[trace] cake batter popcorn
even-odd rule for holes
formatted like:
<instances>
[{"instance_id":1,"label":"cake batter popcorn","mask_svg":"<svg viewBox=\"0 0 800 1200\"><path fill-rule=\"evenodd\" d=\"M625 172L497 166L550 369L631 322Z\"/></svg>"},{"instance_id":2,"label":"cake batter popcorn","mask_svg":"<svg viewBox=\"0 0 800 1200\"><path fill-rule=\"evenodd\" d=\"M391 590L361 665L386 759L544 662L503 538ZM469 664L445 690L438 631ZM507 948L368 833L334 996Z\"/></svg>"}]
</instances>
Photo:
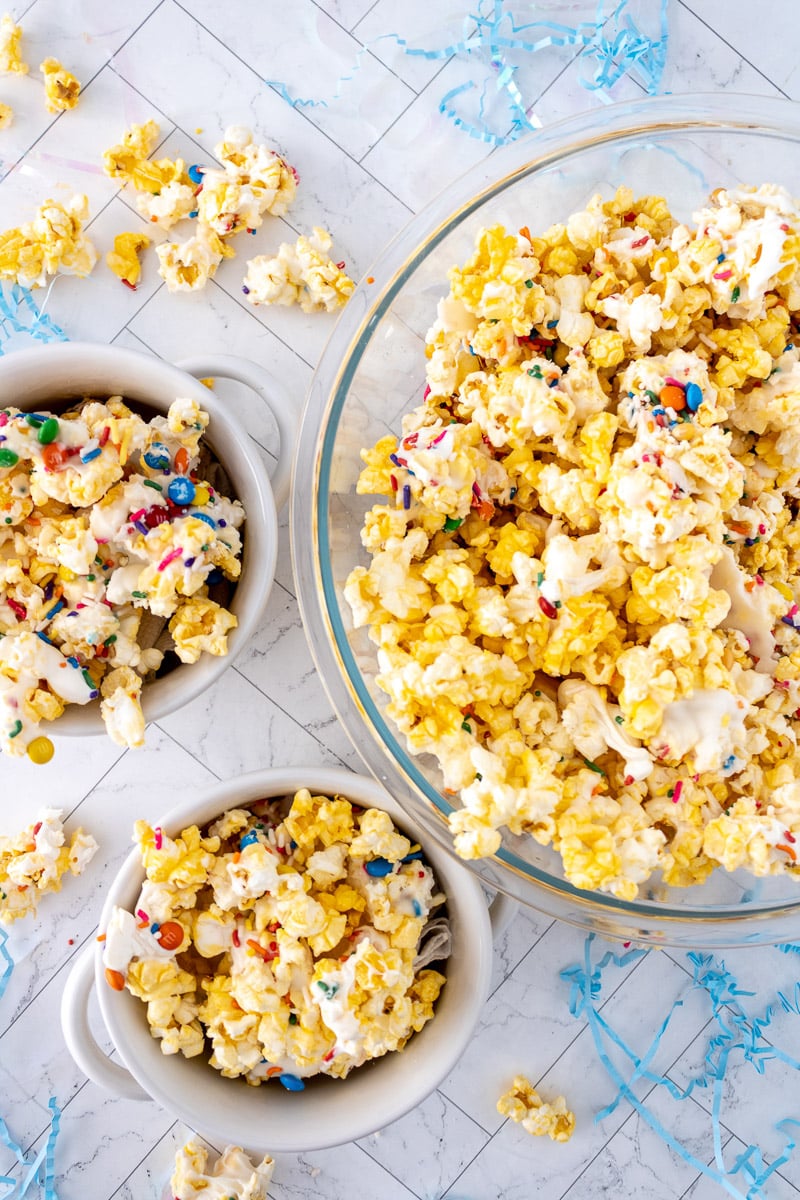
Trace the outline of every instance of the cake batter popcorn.
<instances>
[{"instance_id":1,"label":"cake batter popcorn","mask_svg":"<svg viewBox=\"0 0 800 1200\"><path fill-rule=\"evenodd\" d=\"M449 820L457 851L466 858L496 853L504 829L555 847L570 883L632 900L655 871L669 884L692 885L715 869L745 867L758 875L796 872L800 817L797 738L800 605L797 418L800 413L800 215L797 201L777 186L717 189L687 224L674 220L663 197L636 197L625 187L539 235L495 226L479 231L472 258L449 272L450 287L427 337L424 402L403 418L401 432L364 451L358 492L384 496L366 515L361 537L369 560L352 571L345 588L356 626L365 626L377 647L378 683L411 752L436 756L445 789L461 801Z\"/></svg>"},{"instance_id":2,"label":"cake batter popcorn","mask_svg":"<svg viewBox=\"0 0 800 1200\"><path fill-rule=\"evenodd\" d=\"M89 400L67 413L23 412L10 406L0 411L0 751L42 762L52 755L52 743L40 733L40 723L57 719L68 703L85 704L97 698L110 737L121 746L141 746L145 734L140 694L144 683L161 665L165 648L171 648L182 662L196 662L201 653L227 654L227 633L236 626L236 617L208 592L224 579L233 582L239 577L244 510L238 501L228 499L203 478L207 462L201 440L209 418L191 399L177 399L166 414L145 421L116 396L105 401Z\"/></svg>"},{"instance_id":3,"label":"cake batter popcorn","mask_svg":"<svg viewBox=\"0 0 800 1200\"><path fill-rule=\"evenodd\" d=\"M203 831L192 825L174 839L140 821L134 830L147 876L133 913L116 907L104 935L105 974L112 989L126 988L146 1002L149 1025L164 1052L196 1056L211 1046L210 1065L229 1078L242 1076L253 1086L274 1080L290 1091L303 1090L305 1078L322 1073L342 1078L364 1062L399 1049L431 1019L445 976L428 966L426 926L445 899L420 852L381 810L355 808L342 796L316 796L301 788L290 801L260 801L248 809L231 809ZM441 941L442 917L430 923L438 961L449 954L449 935Z\"/></svg>"},{"instance_id":4,"label":"cake batter popcorn","mask_svg":"<svg viewBox=\"0 0 800 1200\"><path fill-rule=\"evenodd\" d=\"M544 1102L526 1077L518 1076L513 1079L512 1088L499 1099L496 1106L498 1113L520 1124L530 1134L536 1136L548 1135L553 1141L564 1142L570 1140L575 1128L575 1114L567 1109L564 1097L558 1097L552 1103Z\"/></svg>"},{"instance_id":5,"label":"cake batter popcorn","mask_svg":"<svg viewBox=\"0 0 800 1200\"><path fill-rule=\"evenodd\" d=\"M113 251L106 253L106 263L110 270L131 288L135 288L141 274L141 266L139 254L150 245L150 240L147 236L136 233L123 233L115 236Z\"/></svg>"},{"instance_id":6,"label":"cake batter popcorn","mask_svg":"<svg viewBox=\"0 0 800 1200\"><path fill-rule=\"evenodd\" d=\"M170 1187L174 1200L268 1200L268 1189L274 1170L274 1160L268 1154L256 1165L238 1146L228 1146L209 1170L208 1163L208 1152L194 1139L177 1150Z\"/></svg>"},{"instance_id":7,"label":"cake batter popcorn","mask_svg":"<svg viewBox=\"0 0 800 1200\"><path fill-rule=\"evenodd\" d=\"M97 260L96 250L82 228L88 217L88 198L84 195L76 195L64 204L48 199L38 209L32 221L0 233L0 279L8 279L27 287L42 287L57 273L85 276L91 272Z\"/></svg>"},{"instance_id":8,"label":"cake batter popcorn","mask_svg":"<svg viewBox=\"0 0 800 1200\"><path fill-rule=\"evenodd\" d=\"M294 245L282 243L276 256L259 256L249 261L242 289L248 302L255 306L263 304L300 305L304 312L333 311L343 306L354 290L355 284L344 272L344 263L335 263L329 255L332 239L324 229L315 226L310 237L301 236Z\"/></svg>"},{"instance_id":9,"label":"cake batter popcorn","mask_svg":"<svg viewBox=\"0 0 800 1200\"><path fill-rule=\"evenodd\" d=\"M0 836L0 924L9 924L17 919L36 912L39 898L46 893L60 891L65 873L81 874L97 850L97 842L79 828L68 843L61 823L62 809L44 809L35 824L13 837Z\"/></svg>"}]
</instances>

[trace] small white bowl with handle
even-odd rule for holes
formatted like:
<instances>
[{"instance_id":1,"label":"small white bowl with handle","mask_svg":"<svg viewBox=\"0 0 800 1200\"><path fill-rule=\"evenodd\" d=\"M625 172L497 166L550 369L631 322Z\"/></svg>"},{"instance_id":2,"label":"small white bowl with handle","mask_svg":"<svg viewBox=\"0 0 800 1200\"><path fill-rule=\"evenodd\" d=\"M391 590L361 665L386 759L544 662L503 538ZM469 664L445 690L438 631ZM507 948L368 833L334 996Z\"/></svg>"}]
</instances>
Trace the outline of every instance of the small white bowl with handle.
<instances>
[{"instance_id":1,"label":"small white bowl with handle","mask_svg":"<svg viewBox=\"0 0 800 1200\"><path fill-rule=\"evenodd\" d=\"M228 635L228 654L222 657L203 654L195 664L182 664L159 679L146 683L142 691L142 706L147 722L163 717L195 699L221 675L257 628L272 586L277 556L277 512L288 498L293 454L301 403L292 404L281 386L262 366L233 356L210 354L189 359L176 366L144 353L98 343L50 344L0 358L0 407L12 406L24 411L37 411L52 405L62 410L86 397L103 400L118 394L135 409L164 415L175 398L193 398L210 417L204 440L231 480L231 497L240 500L244 508L242 571L230 607L239 623ZM230 405L224 405L200 379L209 377L234 379L251 387L271 410L281 437L278 462L270 482L258 449ZM71 704L47 730L59 735L83 736L105 732L98 701L83 706Z\"/></svg>"},{"instance_id":2,"label":"small white bowl with handle","mask_svg":"<svg viewBox=\"0 0 800 1200\"><path fill-rule=\"evenodd\" d=\"M316 794L341 795L361 806L384 809L406 835L421 843L423 854L447 898L453 950L443 969L446 979L432 1018L401 1052L393 1052L353 1070L344 1080L321 1076L307 1080L305 1090L291 1093L273 1082L254 1087L239 1079L225 1078L208 1064L205 1054L188 1060L179 1054L165 1057L149 1029L144 1003L127 991L111 990L104 977L101 942L88 946L73 966L63 993L61 1015L66 1044L79 1067L97 1084L126 1098L154 1100L215 1145L236 1144L259 1157L266 1153L310 1151L347 1143L385 1126L421 1103L453 1069L470 1041L490 987L494 939L505 929L517 905L499 894L489 908L478 878L421 832L376 780L338 768L273 768L241 776L182 803L159 822L165 834L175 836L188 825L205 826L231 807L245 807L260 799L292 795L303 786ZM145 875L138 852L133 850L109 887L99 926L104 930L116 905L133 910ZM102 1018L123 1065L111 1060L96 1042L88 1022L91 989L96 991Z\"/></svg>"}]
</instances>

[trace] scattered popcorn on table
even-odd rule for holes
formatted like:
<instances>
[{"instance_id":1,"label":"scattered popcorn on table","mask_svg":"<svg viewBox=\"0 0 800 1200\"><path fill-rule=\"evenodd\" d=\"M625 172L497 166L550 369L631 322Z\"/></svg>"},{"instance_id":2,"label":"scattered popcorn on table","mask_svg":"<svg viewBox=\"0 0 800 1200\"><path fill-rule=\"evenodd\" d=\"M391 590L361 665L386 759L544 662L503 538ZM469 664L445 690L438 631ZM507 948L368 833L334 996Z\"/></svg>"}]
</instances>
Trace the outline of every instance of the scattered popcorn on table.
<instances>
[{"instance_id":1,"label":"scattered popcorn on table","mask_svg":"<svg viewBox=\"0 0 800 1200\"><path fill-rule=\"evenodd\" d=\"M0 20L0 71L22 75L28 74L29 66L22 60L21 49L22 27L15 24L12 15L6 12Z\"/></svg>"},{"instance_id":2,"label":"scattered popcorn on table","mask_svg":"<svg viewBox=\"0 0 800 1200\"><path fill-rule=\"evenodd\" d=\"M37 211L32 221L0 233L0 278L10 279L26 287L39 287L45 285L49 277L57 273L85 276L91 272L97 260L95 248L83 231L83 225L88 216L88 198L84 195L76 195L64 204L48 199Z\"/></svg>"},{"instance_id":3,"label":"scattered popcorn on table","mask_svg":"<svg viewBox=\"0 0 800 1200\"><path fill-rule=\"evenodd\" d=\"M62 809L44 809L35 824L15 837L0 836L0 924L7 924L36 911L39 898L46 893L60 891L63 877L68 870L74 875L81 874L98 848L94 839L79 829L74 833L70 842L66 842L61 820Z\"/></svg>"},{"instance_id":4,"label":"scattered popcorn on table","mask_svg":"<svg viewBox=\"0 0 800 1200\"><path fill-rule=\"evenodd\" d=\"M0 130L7 128L12 124L13 118L13 110L7 105L3 103L0 103Z\"/></svg>"},{"instance_id":5,"label":"scattered popcorn on table","mask_svg":"<svg viewBox=\"0 0 800 1200\"><path fill-rule=\"evenodd\" d=\"M191 1140L176 1152L174 1170L170 1182L171 1193L175 1200L268 1200L268 1189L274 1170L274 1160L268 1154L256 1165L238 1146L228 1146L219 1157L211 1170L207 1171L208 1152L195 1140Z\"/></svg>"},{"instance_id":6,"label":"scattered popcorn on table","mask_svg":"<svg viewBox=\"0 0 800 1200\"><path fill-rule=\"evenodd\" d=\"M0 408L0 751L44 762L39 722L58 719L67 703L85 704L102 695L100 708L109 734L117 744L134 747L143 743L144 723L140 699L143 682L160 667L165 650L173 648L182 662L196 662L201 653L227 654L227 634L237 619L208 594L210 586L239 578L244 509L203 480L206 469L213 466L200 442L209 418L191 399L177 399L166 414L145 421L116 396L107 401L87 400L78 409L58 415ZM172 618L172 637L163 629Z\"/></svg>"},{"instance_id":7,"label":"scattered popcorn on table","mask_svg":"<svg viewBox=\"0 0 800 1200\"><path fill-rule=\"evenodd\" d=\"M147 236L136 233L123 233L116 236L114 240L114 249L106 254L106 264L125 284L134 289L141 275L141 264L139 258L140 253L150 245L150 240Z\"/></svg>"},{"instance_id":8,"label":"scattered popcorn on table","mask_svg":"<svg viewBox=\"0 0 800 1200\"><path fill-rule=\"evenodd\" d=\"M259 256L249 261L242 289L249 303L255 306L262 304L276 304L288 306L298 302L304 312L333 311L344 305L354 289L354 282L343 272L344 263L335 264L328 254L332 241L330 235L321 227L314 227L311 237L300 236L294 246L282 242L276 256Z\"/></svg>"},{"instance_id":9,"label":"scattered popcorn on table","mask_svg":"<svg viewBox=\"0 0 800 1200\"><path fill-rule=\"evenodd\" d=\"M127 130L122 142L103 153L104 169L111 177L131 183L138 192L136 203L143 216L167 230L183 219L196 219L195 233L188 240L158 245L159 272L172 292L196 291L205 286L224 257L233 257L235 252L224 240L241 231L253 232L262 222L263 214L283 215L293 200L297 183L296 173L273 149L253 143L250 131L240 126L229 127L214 152L222 167L188 166L180 159L148 160L160 132L154 120Z\"/></svg>"},{"instance_id":10,"label":"scattered popcorn on table","mask_svg":"<svg viewBox=\"0 0 800 1200\"><path fill-rule=\"evenodd\" d=\"M345 591L357 626L366 626L378 649L379 685L412 754L435 754L448 792L462 801L449 820L458 854L468 858L496 853L503 828L557 849L570 883L632 900L655 870L670 885L691 886L717 868L797 874L800 831L800 433L800 210L785 189L764 185L716 190L688 226L674 221L663 198L621 190L539 235L482 228L470 261L449 271L450 289L427 336L427 386L422 404L402 420L402 433L365 450L358 491L390 498L368 511L361 537L371 561L352 570Z\"/></svg>"},{"instance_id":11,"label":"scattered popcorn on table","mask_svg":"<svg viewBox=\"0 0 800 1200\"><path fill-rule=\"evenodd\" d=\"M125 987L145 1002L151 1030L165 1052L195 1056L211 1045L210 1065L227 1077L243 1076L253 1086L276 1079L289 1091L303 1090L305 1078L322 1073L341 1078L366 1061L400 1049L430 1020L445 977L426 964L447 958L451 949L446 917L429 915L446 901L420 853L381 810L355 808L342 796L315 796L303 788L292 799L265 801L226 812L203 832L193 825L174 840L140 820L134 829L147 875L133 913L115 907L104 935L103 960L109 985L117 991ZM427 953L429 936L435 940L435 958Z\"/></svg>"},{"instance_id":12,"label":"scattered popcorn on table","mask_svg":"<svg viewBox=\"0 0 800 1200\"><path fill-rule=\"evenodd\" d=\"M511 1089L499 1099L496 1106L499 1114L510 1118L516 1123L520 1123L527 1132L535 1136L549 1135L552 1140L562 1142L570 1140L575 1128L575 1114L567 1109L564 1097L558 1097L551 1103L543 1102L537 1092L525 1076L515 1076Z\"/></svg>"},{"instance_id":13,"label":"scattered popcorn on table","mask_svg":"<svg viewBox=\"0 0 800 1200\"><path fill-rule=\"evenodd\" d=\"M40 71L44 77L46 103L49 112L60 112L74 108L77 104L81 85L74 75L65 69L58 60L49 57L40 64Z\"/></svg>"}]
</instances>

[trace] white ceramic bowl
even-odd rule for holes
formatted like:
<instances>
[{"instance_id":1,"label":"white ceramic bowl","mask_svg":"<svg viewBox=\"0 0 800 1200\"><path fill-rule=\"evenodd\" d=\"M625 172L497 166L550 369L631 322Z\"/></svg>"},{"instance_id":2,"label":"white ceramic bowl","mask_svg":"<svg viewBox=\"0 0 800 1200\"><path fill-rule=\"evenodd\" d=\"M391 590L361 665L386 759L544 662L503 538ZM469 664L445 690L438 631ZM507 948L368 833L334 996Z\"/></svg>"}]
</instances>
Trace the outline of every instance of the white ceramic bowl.
<instances>
[{"instance_id":1,"label":"white ceramic bowl","mask_svg":"<svg viewBox=\"0 0 800 1200\"><path fill-rule=\"evenodd\" d=\"M196 664L182 665L142 689L142 705L146 721L157 720L194 699L221 675L257 627L272 585L277 553L277 509L287 500L296 430L291 414L300 407L291 404L276 381L258 365L228 355L209 355L174 366L154 357L113 346L75 343L49 345L0 358L0 407L11 405L25 411L57 406L64 408L88 395L102 400L113 395L163 414L177 397L194 399L211 416L205 440L230 477L233 498L241 500L246 514L241 575L231 605L239 624L230 634L228 655L219 658L204 653ZM280 433L280 456L271 485L257 447L233 413L199 380L204 377L229 377L251 386L271 409ZM44 731L81 736L105 733L98 700L85 706L69 705L62 716Z\"/></svg>"},{"instance_id":2,"label":"white ceramic bowl","mask_svg":"<svg viewBox=\"0 0 800 1200\"><path fill-rule=\"evenodd\" d=\"M479 881L430 840L421 836L418 828L376 781L341 769L291 767L250 773L181 804L159 822L164 832L173 837L189 824L206 825L227 809L263 798L291 794L303 786L318 794L341 794L361 806L385 809L400 828L420 843L447 900L454 946L445 970L447 981L438 1000L434 1017L401 1053L390 1053L353 1071L347 1079L313 1078L302 1092L290 1093L273 1083L252 1088L242 1079L225 1079L201 1057L165 1056L148 1029L144 1003L127 991L115 992L105 983L101 942L89 946L73 967L63 993L61 1016L66 1044L79 1066L96 1083L128 1098L153 1099L215 1145L238 1144L258 1157L268 1152L302 1152L343 1144L368 1134L399 1118L427 1097L455 1065L468 1044L488 992L491 974L493 934L502 929L516 906L499 895L489 911ZM131 910L137 901L144 875L138 851L132 852L111 884L99 924L104 929L116 904ZM88 1011L91 988L95 987L103 1020L124 1066L116 1065L98 1046L89 1027Z\"/></svg>"}]
</instances>

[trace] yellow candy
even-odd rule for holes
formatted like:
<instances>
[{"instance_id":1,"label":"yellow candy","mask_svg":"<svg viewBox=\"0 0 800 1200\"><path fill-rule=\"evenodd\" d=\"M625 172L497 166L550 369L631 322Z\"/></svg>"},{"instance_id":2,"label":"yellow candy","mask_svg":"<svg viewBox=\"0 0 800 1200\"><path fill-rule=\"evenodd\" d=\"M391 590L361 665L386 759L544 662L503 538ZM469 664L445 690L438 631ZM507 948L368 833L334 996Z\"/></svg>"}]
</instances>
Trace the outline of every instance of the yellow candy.
<instances>
[{"instance_id":1,"label":"yellow candy","mask_svg":"<svg viewBox=\"0 0 800 1200\"><path fill-rule=\"evenodd\" d=\"M38 765L43 765L50 761L54 754L54 746L51 740L45 736L41 736L32 740L27 747L27 752L28 756L32 762Z\"/></svg>"},{"instance_id":2,"label":"yellow candy","mask_svg":"<svg viewBox=\"0 0 800 1200\"><path fill-rule=\"evenodd\" d=\"M203 486L197 486L193 503L195 507L203 507L209 502L210 494L207 488Z\"/></svg>"}]
</instances>

